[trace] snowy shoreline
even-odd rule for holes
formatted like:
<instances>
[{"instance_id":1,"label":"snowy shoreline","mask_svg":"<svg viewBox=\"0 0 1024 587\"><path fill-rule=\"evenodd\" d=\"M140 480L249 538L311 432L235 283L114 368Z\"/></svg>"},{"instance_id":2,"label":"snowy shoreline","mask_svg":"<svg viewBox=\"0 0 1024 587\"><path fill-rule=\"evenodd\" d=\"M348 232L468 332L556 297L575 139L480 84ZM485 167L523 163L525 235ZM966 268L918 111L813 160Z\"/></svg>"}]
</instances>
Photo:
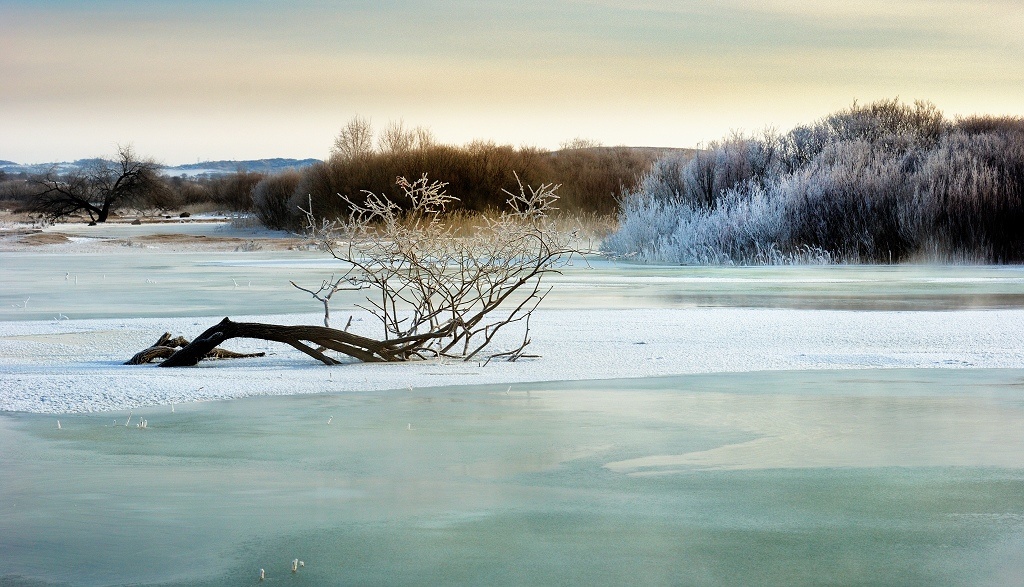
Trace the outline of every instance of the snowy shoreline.
<instances>
[{"instance_id":1,"label":"snowy shoreline","mask_svg":"<svg viewBox=\"0 0 1024 587\"><path fill-rule=\"evenodd\" d=\"M120 364L166 331L192 338L221 317L193 317L0 322L0 411L55 413L117 410L167 404L262 395L382 390L458 385L646 377L683 374L818 369L897 368L1024 368L1024 346L1019 337L1024 328L1024 310L988 310L889 312L735 308L541 310L532 322L530 351L542 357L518 362L430 361L401 364L347 364L329 368L284 345L256 340L231 340L224 347L245 352L267 351L264 358L205 362L194 368L168 369ZM283 324L317 324L323 317L314 313L262 316L231 316L235 319ZM374 324L367 318L354 324L356 331L372 335Z\"/></svg>"}]
</instances>

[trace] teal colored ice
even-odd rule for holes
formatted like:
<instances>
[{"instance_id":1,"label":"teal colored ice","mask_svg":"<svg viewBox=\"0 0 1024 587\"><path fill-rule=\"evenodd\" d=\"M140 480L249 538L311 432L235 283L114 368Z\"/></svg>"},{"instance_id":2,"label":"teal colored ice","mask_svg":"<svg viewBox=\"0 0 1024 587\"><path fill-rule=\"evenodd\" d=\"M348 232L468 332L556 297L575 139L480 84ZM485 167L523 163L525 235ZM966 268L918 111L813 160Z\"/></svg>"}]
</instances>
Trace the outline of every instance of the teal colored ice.
<instances>
[{"instance_id":1,"label":"teal colored ice","mask_svg":"<svg viewBox=\"0 0 1024 587\"><path fill-rule=\"evenodd\" d=\"M561 585L996 585L1019 584L1024 568L1024 370L861 370L718 374L632 380L462 387L244 399L85 415L4 414L0 419L0 585L252 585L265 568L268 584ZM290 570L294 559L305 562L295 575Z\"/></svg>"}]
</instances>

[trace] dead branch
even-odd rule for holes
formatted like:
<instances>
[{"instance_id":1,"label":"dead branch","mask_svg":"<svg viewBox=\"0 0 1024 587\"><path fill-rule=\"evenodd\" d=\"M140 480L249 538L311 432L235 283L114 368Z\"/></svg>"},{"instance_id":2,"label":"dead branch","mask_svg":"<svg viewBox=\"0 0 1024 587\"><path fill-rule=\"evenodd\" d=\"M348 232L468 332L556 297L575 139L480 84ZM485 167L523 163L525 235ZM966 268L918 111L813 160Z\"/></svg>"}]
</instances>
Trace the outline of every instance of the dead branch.
<instances>
[{"instance_id":1,"label":"dead branch","mask_svg":"<svg viewBox=\"0 0 1024 587\"><path fill-rule=\"evenodd\" d=\"M190 344L188 340L181 336L174 338L166 331L152 346L136 354L123 364L130 365L137 365L150 363L158 359L166 359L172 356L178 348L185 347ZM202 358L209 359L222 359L264 357L264 352L252 353L238 353L224 349L214 348Z\"/></svg>"},{"instance_id":2,"label":"dead branch","mask_svg":"<svg viewBox=\"0 0 1024 587\"><path fill-rule=\"evenodd\" d=\"M536 189L519 183L519 194L507 192L510 211L486 221L486 225L471 237L459 237L444 223L442 213L454 198L444 193L444 182L429 182L426 175L412 183L400 177L397 182L409 204L405 210L386 196L369 193L359 202L342 195L351 210L347 221L324 222L305 210L309 232L320 236L323 249L350 268L342 277L326 280L320 291L305 290L327 307L326 295L343 282L348 287L368 287L373 293L360 306L382 323L384 340L434 333L414 355L473 358L492 343L497 332L517 322L529 330L528 317L549 292L540 286L543 276L556 272L577 253L575 234L561 233L546 216L557 199L557 185L543 185ZM522 357L520 349L502 355Z\"/></svg>"},{"instance_id":3,"label":"dead branch","mask_svg":"<svg viewBox=\"0 0 1024 587\"><path fill-rule=\"evenodd\" d=\"M125 364L142 364L160 358L165 358L160 367L192 366L206 358L224 358L246 356L262 356L263 353L244 355L215 348L231 338L250 338L284 343L328 365L337 365L339 361L324 354L323 350L331 350L365 362L398 362L416 358L418 349L432 337L443 336L443 333L429 333L385 341L378 341L341 330L318 326L287 326L258 323L233 322L228 317L205 331L192 341L178 349L167 346L155 346L140 352Z\"/></svg>"}]
</instances>

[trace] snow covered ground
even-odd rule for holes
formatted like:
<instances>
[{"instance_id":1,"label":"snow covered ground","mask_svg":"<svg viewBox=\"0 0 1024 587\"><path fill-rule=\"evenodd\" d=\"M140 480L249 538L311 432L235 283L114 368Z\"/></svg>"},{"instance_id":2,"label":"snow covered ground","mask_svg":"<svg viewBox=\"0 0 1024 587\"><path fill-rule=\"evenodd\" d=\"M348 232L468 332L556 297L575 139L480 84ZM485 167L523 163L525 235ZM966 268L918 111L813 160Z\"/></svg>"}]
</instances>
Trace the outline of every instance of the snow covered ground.
<instances>
[{"instance_id":1,"label":"snow covered ground","mask_svg":"<svg viewBox=\"0 0 1024 587\"><path fill-rule=\"evenodd\" d=\"M881 312L738 308L634 309L539 310L533 322L531 351L542 357L515 362L437 361L390 365L352 363L330 368L282 344L251 340L232 340L223 347L244 352L265 351L268 357L205 362L194 368L161 369L153 365L128 367L120 363L156 340L165 330L191 338L215 323L220 318L160 318L0 322L0 410L39 412L77 412L261 395L417 388L446 385L640 377L695 373L848 368L1024 368L1024 310ZM320 315L234 316L233 319L286 324L316 324ZM371 332L370 321L355 322L355 331Z\"/></svg>"}]
</instances>

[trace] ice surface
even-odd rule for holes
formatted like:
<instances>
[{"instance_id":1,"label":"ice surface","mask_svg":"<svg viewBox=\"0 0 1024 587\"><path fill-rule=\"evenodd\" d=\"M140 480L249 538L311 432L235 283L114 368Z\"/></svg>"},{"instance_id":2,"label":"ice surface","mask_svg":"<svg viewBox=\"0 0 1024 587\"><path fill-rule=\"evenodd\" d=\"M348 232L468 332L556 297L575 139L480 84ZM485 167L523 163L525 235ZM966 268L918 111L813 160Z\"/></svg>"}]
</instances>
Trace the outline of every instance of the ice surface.
<instances>
[{"instance_id":1,"label":"ice surface","mask_svg":"<svg viewBox=\"0 0 1024 587\"><path fill-rule=\"evenodd\" d=\"M142 585L250 585L264 567L269 580L310 584L469 585L995 585L1018 584L1024 570L1024 370L933 369L733 373L622 380L453 387L254 398L79 415L54 415L8 414L0 418L0 581L9 584ZM307 562L296 577L289 570L295 557Z\"/></svg>"}]
</instances>

